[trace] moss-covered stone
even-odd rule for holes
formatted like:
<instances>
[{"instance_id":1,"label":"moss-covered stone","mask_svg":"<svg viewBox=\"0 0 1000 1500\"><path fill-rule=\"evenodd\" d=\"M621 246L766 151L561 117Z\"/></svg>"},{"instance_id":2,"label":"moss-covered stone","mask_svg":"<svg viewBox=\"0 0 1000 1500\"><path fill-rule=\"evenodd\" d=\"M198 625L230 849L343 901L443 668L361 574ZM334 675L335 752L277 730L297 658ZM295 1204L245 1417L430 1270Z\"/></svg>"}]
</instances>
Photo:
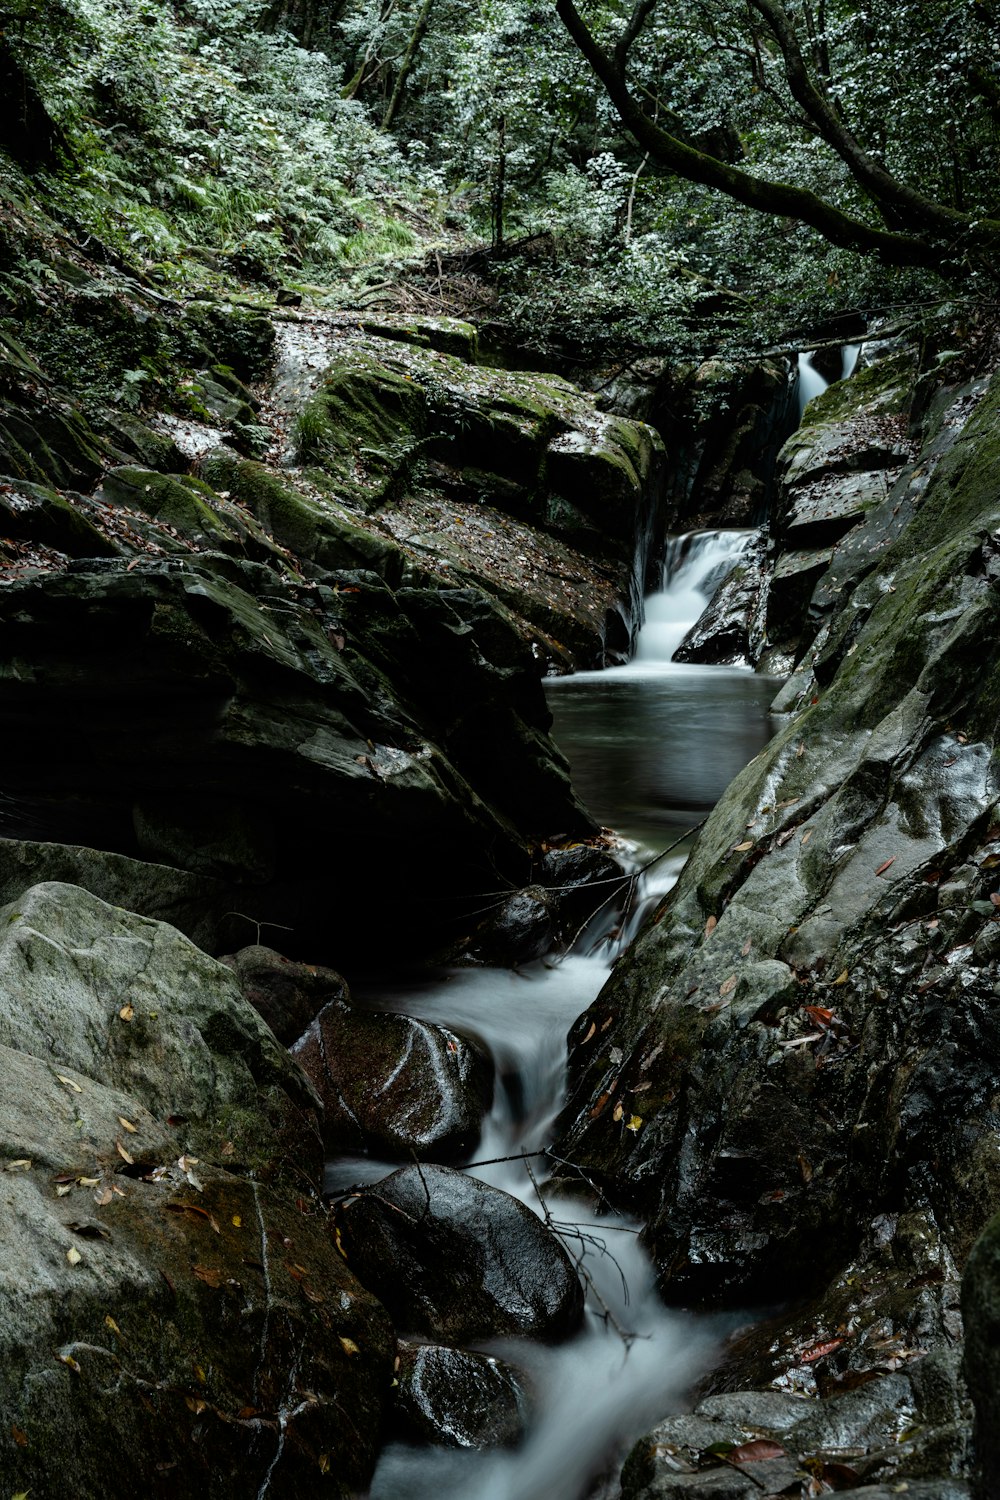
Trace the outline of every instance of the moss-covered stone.
<instances>
[{"instance_id":1,"label":"moss-covered stone","mask_svg":"<svg viewBox=\"0 0 1000 1500\"><path fill-rule=\"evenodd\" d=\"M37 543L73 557L104 557L116 555L118 549L92 524L70 500L50 488L23 482L17 485L0 483L0 531L5 537Z\"/></svg>"}]
</instances>

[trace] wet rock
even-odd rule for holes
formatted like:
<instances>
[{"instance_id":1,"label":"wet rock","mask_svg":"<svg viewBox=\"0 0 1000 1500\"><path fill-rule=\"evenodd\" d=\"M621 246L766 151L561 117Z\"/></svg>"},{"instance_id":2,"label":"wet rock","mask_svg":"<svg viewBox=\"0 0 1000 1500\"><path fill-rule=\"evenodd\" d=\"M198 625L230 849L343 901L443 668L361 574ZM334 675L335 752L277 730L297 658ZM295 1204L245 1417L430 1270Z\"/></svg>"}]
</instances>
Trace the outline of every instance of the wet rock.
<instances>
[{"instance_id":1,"label":"wet rock","mask_svg":"<svg viewBox=\"0 0 1000 1500\"><path fill-rule=\"evenodd\" d=\"M570 940L576 937L589 918L616 893L623 889L627 878L613 852L613 841L602 835L600 839L546 848L538 867L539 877L557 904L563 937Z\"/></svg>"},{"instance_id":2,"label":"wet rock","mask_svg":"<svg viewBox=\"0 0 1000 1500\"><path fill-rule=\"evenodd\" d=\"M1000 1217L994 1217L973 1246L964 1274L962 1288L962 1309L965 1328L964 1371L975 1407L975 1449L977 1464L976 1494L986 1500L1000 1491L1000 1357Z\"/></svg>"},{"instance_id":3,"label":"wet rock","mask_svg":"<svg viewBox=\"0 0 1000 1500\"><path fill-rule=\"evenodd\" d=\"M556 906L552 897L541 887L533 886L514 893L500 901L494 914L478 927L467 947L467 952L476 962L503 967L512 967L541 957L554 946L556 927Z\"/></svg>"},{"instance_id":4,"label":"wet rock","mask_svg":"<svg viewBox=\"0 0 1000 1500\"><path fill-rule=\"evenodd\" d=\"M315 1086L324 1105L323 1137L329 1150L346 1153L362 1150L390 1158L427 1157L452 1161L469 1155L476 1145L493 1093L492 1065L478 1046L444 1027L402 1015L358 1010L343 998L328 1001L293 1049L294 1057Z\"/></svg>"},{"instance_id":5,"label":"wet rock","mask_svg":"<svg viewBox=\"0 0 1000 1500\"><path fill-rule=\"evenodd\" d=\"M111 1496L224 1497L235 1473L255 1492L301 1493L328 1464L351 1491L365 1488L372 1468L391 1369L392 1339L386 1314L352 1277L310 1204L307 1181L320 1170L309 1083L241 996L233 975L167 926L108 905L76 887L50 882L32 887L0 912L0 1251L0 1461L6 1482L42 1496L70 1490Z\"/></svg>"},{"instance_id":6,"label":"wet rock","mask_svg":"<svg viewBox=\"0 0 1000 1500\"><path fill-rule=\"evenodd\" d=\"M520 1201L480 1181L441 1166L405 1167L364 1193L343 1202L337 1209L337 1224L349 1266L389 1310L398 1328L455 1344L516 1334L554 1342L575 1332L583 1317L583 1291L566 1251L551 1231Z\"/></svg>"},{"instance_id":7,"label":"wet rock","mask_svg":"<svg viewBox=\"0 0 1000 1500\"><path fill-rule=\"evenodd\" d=\"M258 1012L278 1039L288 1045L300 1037L330 998L347 998L346 981L334 970L291 960L270 948L256 944L220 958L235 973L244 997Z\"/></svg>"},{"instance_id":8,"label":"wet rock","mask_svg":"<svg viewBox=\"0 0 1000 1500\"><path fill-rule=\"evenodd\" d=\"M672 659L681 662L723 665L738 665L746 663L755 656L751 641L754 621L764 587L762 546L759 542L752 550L744 554L715 591L706 609L675 651Z\"/></svg>"},{"instance_id":9,"label":"wet rock","mask_svg":"<svg viewBox=\"0 0 1000 1500\"><path fill-rule=\"evenodd\" d=\"M291 1199L258 1183L197 1164L199 1189L174 1162L169 1127L153 1127L136 1098L102 1089L81 1073L67 1074L83 1091L77 1096L53 1076L51 1064L0 1049L3 1087L1 1156L37 1150L30 1163L2 1176L7 1207L0 1230L0 1402L6 1417L0 1435L0 1461L7 1484L45 1496L61 1488L127 1500L139 1493L169 1500L231 1495L234 1475L253 1494L266 1485L276 1494L304 1494L324 1467L334 1466L344 1493L365 1489L373 1467L392 1361L392 1337L384 1312L349 1273L318 1222L303 1215ZM127 1140L160 1174L137 1179L115 1173L119 1114L131 1119L138 1131ZM72 1116L78 1109L88 1125L82 1141Z\"/></svg>"},{"instance_id":10,"label":"wet rock","mask_svg":"<svg viewBox=\"0 0 1000 1500\"><path fill-rule=\"evenodd\" d=\"M817 1294L853 1259L873 1219L931 1212L952 1261L961 1264L986 1214L1000 1205L1000 1169L988 1142L995 1128L993 1083L1000 1045L991 1016L997 827L995 635L997 619L993 533L1000 522L992 481L1000 387L996 377L939 456L910 522L879 551L849 598L845 591L811 660L814 682L775 739L738 777L711 816L679 882L572 1034L570 1097L558 1151L649 1216L648 1238L670 1297L733 1300Z\"/></svg>"},{"instance_id":11,"label":"wet rock","mask_svg":"<svg viewBox=\"0 0 1000 1500\"><path fill-rule=\"evenodd\" d=\"M511 1366L491 1356L434 1345L399 1343L395 1376L399 1383L395 1393L391 1418L393 1434L406 1441L452 1447L483 1449L515 1445L523 1436L527 1397L523 1379Z\"/></svg>"},{"instance_id":12,"label":"wet rock","mask_svg":"<svg viewBox=\"0 0 1000 1500\"><path fill-rule=\"evenodd\" d=\"M705 1398L693 1414L667 1418L635 1446L622 1474L622 1500L646 1500L673 1495L729 1494L728 1485L737 1485L733 1493L797 1494L809 1475L829 1489L888 1494L915 1491L952 1496L969 1494L962 1476L968 1457L962 1429L946 1419L934 1399L924 1400L922 1386L936 1382L922 1380L919 1360L902 1373L881 1372L864 1383L820 1399L770 1390L737 1392ZM920 1481L934 1476L924 1491ZM752 1489L739 1489L744 1480Z\"/></svg>"},{"instance_id":13,"label":"wet rock","mask_svg":"<svg viewBox=\"0 0 1000 1500\"><path fill-rule=\"evenodd\" d=\"M251 1162L264 1176L287 1170L299 1182L302 1173L319 1175L314 1095L307 1079L240 994L234 976L169 926L116 909L77 887L50 882L26 890L0 914L0 1043L137 1096L156 1118L175 1122L175 1155L190 1151L207 1160Z\"/></svg>"}]
</instances>

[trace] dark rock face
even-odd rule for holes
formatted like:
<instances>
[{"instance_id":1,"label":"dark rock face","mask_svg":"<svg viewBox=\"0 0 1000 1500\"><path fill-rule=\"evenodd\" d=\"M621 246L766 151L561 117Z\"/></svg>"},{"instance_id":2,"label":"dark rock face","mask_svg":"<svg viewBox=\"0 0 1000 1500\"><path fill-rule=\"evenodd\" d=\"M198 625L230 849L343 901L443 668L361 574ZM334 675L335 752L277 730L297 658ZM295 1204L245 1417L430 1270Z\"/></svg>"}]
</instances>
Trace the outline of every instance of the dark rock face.
<instances>
[{"instance_id":1,"label":"dark rock face","mask_svg":"<svg viewBox=\"0 0 1000 1500\"><path fill-rule=\"evenodd\" d=\"M744 1500L744 1496L799 1494L804 1474L823 1484L822 1494L841 1489L869 1498L916 1494L927 1500L967 1500L971 1490L956 1472L948 1472L957 1437L953 1410L938 1411L939 1424L913 1431L914 1410L935 1406L925 1386L937 1376L939 1385L954 1384L954 1370L941 1366L932 1374L926 1361L921 1378L889 1373L823 1401L804 1401L797 1395L771 1390L713 1396L703 1401L693 1414L668 1418L635 1446L622 1473L622 1500L664 1500L674 1496L697 1500Z\"/></svg>"},{"instance_id":2,"label":"dark rock face","mask_svg":"<svg viewBox=\"0 0 1000 1500\"><path fill-rule=\"evenodd\" d=\"M257 944L242 949L219 960L234 970L244 997L259 1013L278 1039L287 1045L301 1037L323 1006L332 998L347 997L346 981L334 970L291 960L270 948Z\"/></svg>"},{"instance_id":3,"label":"dark rock face","mask_svg":"<svg viewBox=\"0 0 1000 1500\"><path fill-rule=\"evenodd\" d=\"M3 817L7 834L95 845L205 875L231 888L228 911L290 927L289 946L300 953L330 945L330 912L336 913L337 948L349 956L366 953L382 911L372 899L390 858L398 887L418 894L397 906L401 945L424 951L442 936L435 919L461 909L440 898L492 889L505 868L517 886L531 868L527 837L548 827L590 829L544 731L548 715L525 649L481 594L407 589L394 596L372 575L359 575L345 592L281 579L254 564L213 558L173 563L148 560L131 572L87 563L79 571L11 584L0 602L9 645L0 694L12 733ZM334 845L352 850L349 863L328 853ZM258 589L282 608L259 609Z\"/></svg>"},{"instance_id":4,"label":"dark rock face","mask_svg":"<svg viewBox=\"0 0 1000 1500\"><path fill-rule=\"evenodd\" d=\"M583 1292L563 1245L527 1207L505 1193L443 1166L404 1167L364 1194L342 1202L336 1213L340 1241L352 1270L387 1307L399 1329L456 1344L517 1334L554 1342L575 1332L583 1317Z\"/></svg>"},{"instance_id":5,"label":"dark rock face","mask_svg":"<svg viewBox=\"0 0 1000 1500\"><path fill-rule=\"evenodd\" d=\"M527 1398L523 1382L512 1367L491 1356L434 1345L419 1345L402 1342L397 1348L396 1375L398 1382L391 1414L392 1433L406 1441L453 1447L485 1449L516 1444L523 1434Z\"/></svg>"},{"instance_id":6,"label":"dark rock face","mask_svg":"<svg viewBox=\"0 0 1000 1500\"><path fill-rule=\"evenodd\" d=\"M763 542L758 542L744 554L717 588L706 610L675 651L673 659L679 662L716 665L743 665L755 659L754 624L765 589Z\"/></svg>"},{"instance_id":7,"label":"dark rock face","mask_svg":"<svg viewBox=\"0 0 1000 1500\"><path fill-rule=\"evenodd\" d=\"M997 1366L1000 1355L1000 1218L993 1218L974 1245L965 1269L962 1287L962 1311L965 1328L965 1375L975 1407L975 1447L978 1470L976 1495L986 1500L1000 1492L1000 1371Z\"/></svg>"},{"instance_id":8,"label":"dark rock face","mask_svg":"<svg viewBox=\"0 0 1000 1500\"><path fill-rule=\"evenodd\" d=\"M324 1105L324 1138L328 1149L345 1154L362 1150L391 1158L432 1157L439 1161L467 1158L476 1145L493 1092L492 1067L487 1057L472 1043L445 1028L402 1015L361 1012L343 998L327 1003L293 1049L293 1055L315 1086Z\"/></svg>"},{"instance_id":9,"label":"dark rock face","mask_svg":"<svg viewBox=\"0 0 1000 1500\"><path fill-rule=\"evenodd\" d=\"M924 440L922 490L908 525L858 562L853 591L832 613L804 672L798 710L768 748L737 778L712 815L679 883L571 1037L571 1090L560 1151L648 1213L650 1242L670 1296L732 1299L816 1291L855 1253L866 1226L881 1212L929 1207L947 1230L949 1250L961 1262L988 1210L1000 1202L1000 1176L983 1144L995 1127L993 1080L1000 1052L988 997L997 983L995 869L999 846L993 641L999 624L992 537L1000 517L990 480L1000 391L996 379L974 407L953 394ZM626 1133L613 1119L616 1100L641 1128Z\"/></svg>"}]
</instances>

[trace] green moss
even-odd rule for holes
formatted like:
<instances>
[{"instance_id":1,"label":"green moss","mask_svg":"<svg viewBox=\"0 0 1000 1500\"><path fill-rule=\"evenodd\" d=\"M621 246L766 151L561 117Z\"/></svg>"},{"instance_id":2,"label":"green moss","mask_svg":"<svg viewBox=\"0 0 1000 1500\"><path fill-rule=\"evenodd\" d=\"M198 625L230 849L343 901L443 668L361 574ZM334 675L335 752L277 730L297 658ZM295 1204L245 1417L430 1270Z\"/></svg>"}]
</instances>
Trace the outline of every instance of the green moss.
<instances>
[{"instance_id":1,"label":"green moss","mask_svg":"<svg viewBox=\"0 0 1000 1500\"><path fill-rule=\"evenodd\" d=\"M916 370L916 357L912 349L907 349L859 371L848 380L835 382L808 404L801 423L802 429L840 421L857 414L860 409L891 413L907 412L910 407Z\"/></svg>"},{"instance_id":2,"label":"green moss","mask_svg":"<svg viewBox=\"0 0 1000 1500\"><path fill-rule=\"evenodd\" d=\"M174 529L183 537L203 545L225 549L238 543L238 537L211 508L212 489L196 480L161 474L138 468L124 466L113 470L104 478L104 492L113 502L136 509Z\"/></svg>"}]
</instances>

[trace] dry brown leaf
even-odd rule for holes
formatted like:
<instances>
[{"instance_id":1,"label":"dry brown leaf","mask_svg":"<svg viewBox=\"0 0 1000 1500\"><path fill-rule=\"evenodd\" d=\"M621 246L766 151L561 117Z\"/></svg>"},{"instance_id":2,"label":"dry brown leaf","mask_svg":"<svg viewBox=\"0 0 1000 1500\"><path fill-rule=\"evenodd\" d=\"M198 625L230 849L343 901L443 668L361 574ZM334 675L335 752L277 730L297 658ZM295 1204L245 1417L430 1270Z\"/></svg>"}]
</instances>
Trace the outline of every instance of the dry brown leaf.
<instances>
[{"instance_id":1,"label":"dry brown leaf","mask_svg":"<svg viewBox=\"0 0 1000 1500\"><path fill-rule=\"evenodd\" d=\"M116 1149L121 1158L129 1165L134 1165L134 1158L123 1145L121 1141L116 1139Z\"/></svg>"},{"instance_id":2,"label":"dry brown leaf","mask_svg":"<svg viewBox=\"0 0 1000 1500\"><path fill-rule=\"evenodd\" d=\"M119 1016L123 1021L130 1022L134 1019L135 1012L133 1007L130 1003L126 1003L118 1012Z\"/></svg>"},{"instance_id":3,"label":"dry brown leaf","mask_svg":"<svg viewBox=\"0 0 1000 1500\"><path fill-rule=\"evenodd\" d=\"M223 1273L221 1269L213 1268L202 1265L195 1264L192 1268L194 1275L208 1286L217 1289L222 1285Z\"/></svg>"},{"instance_id":4,"label":"dry brown leaf","mask_svg":"<svg viewBox=\"0 0 1000 1500\"><path fill-rule=\"evenodd\" d=\"M25 1447L28 1445L28 1438L25 1431L12 1422L10 1427L11 1435L18 1446Z\"/></svg>"},{"instance_id":5,"label":"dry brown leaf","mask_svg":"<svg viewBox=\"0 0 1000 1500\"><path fill-rule=\"evenodd\" d=\"M72 1370L77 1375L81 1374L81 1368L77 1360L71 1355L64 1353L57 1353L55 1356L56 1360L62 1363Z\"/></svg>"},{"instance_id":6,"label":"dry brown leaf","mask_svg":"<svg viewBox=\"0 0 1000 1500\"><path fill-rule=\"evenodd\" d=\"M813 831L812 829L807 829L805 833L802 835L801 844L804 845L811 839Z\"/></svg>"},{"instance_id":7,"label":"dry brown leaf","mask_svg":"<svg viewBox=\"0 0 1000 1500\"><path fill-rule=\"evenodd\" d=\"M733 973L719 986L719 995L724 997L732 993L736 987L738 981L736 973Z\"/></svg>"},{"instance_id":8,"label":"dry brown leaf","mask_svg":"<svg viewBox=\"0 0 1000 1500\"><path fill-rule=\"evenodd\" d=\"M620 1121L624 1112L624 1108L621 1102L617 1103L613 1112L613 1120L616 1122Z\"/></svg>"},{"instance_id":9,"label":"dry brown leaf","mask_svg":"<svg viewBox=\"0 0 1000 1500\"><path fill-rule=\"evenodd\" d=\"M706 921L704 932L704 935L707 939L716 928L718 919L715 915L710 915Z\"/></svg>"},{"instance_id":10,"label":"dry brown leaf","mask_svg":"<svg viewBox=\"0 0 1000 1500\"><path fill-rule=\"evenodd\" d=\"M117 1118L122 1127L129 1133L137 1133L137 1127L124 1117L119 1115Z\"/></svg>"},{"instance_id":11,"label":"dry brown leaf","mask_svg":"<svg viewBox=\"0 0 1000 1500\"><path fill-rule=\"evenodd\" d=\"M75 1266L81 1262L83 1258L80 1252L74 1246L70 1246L66 1253L66 1258L70 1265Z\"/></svg>"},{"instance_id":12,"label":"dry brown leaf","mask_svg":"<svg viewBox=\"0 0 1000 1500\"><path fill-rule=\"evenodd\" d=\"M585 1036L582 1041L581 1045L588 1043L596 1033L596 1023L592 1022Z\"/></svg>"},{"instance_id":13,"label":"dry brown leaf","mask_svg":"<svg viewBox=\"0 0 1000 1500\"><path fill-rule=\"evenodd\" d=\"M80 1085L70 1078L61 1074L56 1074L57 1080L64 1084L73 1091L77 1093L82 1093L83 1091Z\"/></svg>"},{"instance_id":14,"label":"dry brown leaf","mask_svg":"<svg viewBox=\"0 0 1000 1500\"><path fill-rule=\"evenodd\" d=\"M876 877L884 872L895 862L896 856L892 856L879 865L874 872Z\"/></svg>"},{"instance_id":15,"label":"dry brown leaf","mask_svg":"<svg viewBox=\"0 0 1000 1500\"><path fill-rule=\"evenodd\" d=\"M743 852L753 848L753 840L747 840L733 846L733 852Z\"/></svg>"},{"instance_id":16,"label":"dry brown leaf","mask_svg":"<svg viewBox=\"0 0 1000 1500\"><path fill-rule=\"evenodd\" d=\"M351 1339L345 1336L340 1336L340 1342L345 1352L350 1356L360 1353L359 1346Z\"/></svg>"}]
</instances>

